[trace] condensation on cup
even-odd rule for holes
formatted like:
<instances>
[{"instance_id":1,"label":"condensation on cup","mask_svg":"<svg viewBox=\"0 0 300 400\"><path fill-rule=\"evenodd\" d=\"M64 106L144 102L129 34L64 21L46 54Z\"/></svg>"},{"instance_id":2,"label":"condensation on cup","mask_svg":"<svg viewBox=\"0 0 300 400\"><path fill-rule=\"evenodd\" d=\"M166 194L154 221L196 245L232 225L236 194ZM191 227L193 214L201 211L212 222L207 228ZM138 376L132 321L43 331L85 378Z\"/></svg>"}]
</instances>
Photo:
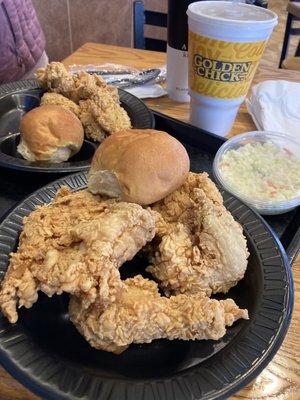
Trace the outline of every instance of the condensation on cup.
<instances>
[{"instance_id":1,"label":"condensation on cup","mask_svg":"<svg viewBox=\"0 0 300 400\"><path fill-rule=\"evenodd\" d=\"M243 101L247 93L268 40L278 19L275 13L266 9L241 3L229 3L225 1L203 1L190 4L187 11L189 32L188 46L188 57L189 93L191 98L190 113L190 122L196 126L224 137L231 129L240 105Z\"/></svg>"}]
</instances>

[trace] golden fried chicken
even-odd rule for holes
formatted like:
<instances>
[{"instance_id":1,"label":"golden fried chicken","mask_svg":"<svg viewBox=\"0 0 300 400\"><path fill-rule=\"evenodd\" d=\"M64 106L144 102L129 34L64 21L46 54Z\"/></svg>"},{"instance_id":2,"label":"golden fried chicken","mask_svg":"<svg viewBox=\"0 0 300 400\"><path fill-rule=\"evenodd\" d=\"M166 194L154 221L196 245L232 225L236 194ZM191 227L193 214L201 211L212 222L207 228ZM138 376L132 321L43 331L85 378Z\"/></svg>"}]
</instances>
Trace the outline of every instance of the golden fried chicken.
<instances>
[{"instance_id":1,"label":"golden fried chicken","mask_svg":"<svg viewBox=\"0 0 300 400\"><path fill-rule=\"evenodd\" d=\"M192 294L202 292L209 296L213 293L221 292L225 293L243 277L246 270L248 254L246 241L241 227L224 207L222 198L216 187L206 174L196 174L190 173L188 179L180 188L152 207L156 217L156 240L157 246L149 255L151 266L147 268L148 272L152 273L166 294L188 293Z\"/></svg>"},{"instance_id":2,"label":"golden fried chicken","mask_svg":"<svg viewBox=\"0 0 300 400\"><path fill-rule=\"evenodd\" d=\"M100 93L92 96L91 99L85 100L79 102L80 118L86 134L88 138L101 142L106 137L107 133L112 134L126 128L131 128L131 123L128 115L124 109L117 103L111 100L111 96L104 93Z\"/></svg>"},{"instance_id":3,"label":"golden fried chicken","mask_svg":"<svg viewBox=\"0 0 300 400\"><path fill-rule=\"evenodd\" d=\"M63 107L71 111L78 117L79 117L79 107L77 104L70 100L66 97L60 94L56 93L49 93L47 92L42 96L40 105L58 105Z\"/></svg>"},{"instance_id":4,"label":"golden fried chicken","mask_svg":"<svg viewBox=\"0 0 300 400\"><path fill-rule=\"evenodd\" d=\"M81 71L75 78L74 76L75 87L70 96L79 100L79 117L83 125L87 137L96 141L102 142L108 134L111 134L122 129L131 128L131 123L127 112L120 106L117 88L107 85L105 81L100 77L96 75L91 75Z\"/></svg>"},{"instance_id":5,"label":"golden fried chicken","mask_svg":"<svg viewBox=\"0 0 300 400\"><path fill-rule=\"evenodd\" d=\"M187 296L183 294L166 298L159 294L157 284L139 276L122 281L122 285L115 291L115 297L108 306L104 307L96 301L88 308L83 305L80 298L72 297L70 301L69 310L70 319L85 338L93 347L118 354L125 350L130 343L149 343L153 340L161 338L190 340L201 339L210 339L217 340L226 334L226 326L230 326L239 318L248 319L248 312L239 308L232 299L218 301L199 294Z\"/></svg>"},{"instance_id":6,"label":"golden fried chicken","mask_svg":"<svg viewBox=\"0 0 300 400\"><path fill-rule=\"evenodd\" d=\"M131 128L131 124L130 119L127 113L119 104L119 97L117 88L108 85L101 77L94 74L92 75L82 71L75 75L69 74L62 63L52 62L44 68L39 69L36 74L37 79L43 88L52 92L59 93L79 105L79 117L84 127L85 133L88 138L101 142L106 136L122 129Z\"/></svg>"},{"instance_id":7,"label":"golden fried chicken","mask_svg":"<svg viewBox=\"0 0 300 400\"><path fill-rule=\"evenodd\" d=\"M116 87L108 85L105 80L98 75L94 74L90 74L82 71L77 74L73 76L74 82L74 86L73 90L69 94L70 98L77 103L81 100L91 99L93 95L101 94L105 94L111 98L115 103L119 104L119 97L118 90Z\"/></svg>"},{"instance_id":8,"label":"golden fried chicken","mask_svg":"<svg viewBox=\"0 0 300 400\"><path fill-rule=\"evenodd\" d=\"M80 101L80 106L79 110L80 114L79 118L83 126L86 137L94 141L99 142L101 143L107 136L106 132L100 124L98 124L97 120L92 116L90 104L90 100L86 100L84 101Z\"/></svg>"},{"instance_id":9,"label":"golden fried chicken","mask_svg":"<svg viewBox=\"0 0 300 400\"><path fill-rule=\"evenodd\" d=\"M153 216L149 211L136 204L119 202L112 200L102 201L85 190L73 193L63 187L50 205L40 207L25 218L17 252L12 253L9 266L0 290L0 306L3 313L12 322L16 322L18 317L16 308L23 306L29 308L37 299L39 289L49 296L66 292L82 297L82 303L87 306L94 301L96 294L100 296L104 305L106 297L113 295L114 281L119 282L117 270L125 261L129 260L149 241L153 238L155 229Z\"/></svg>"},{"instance_id":10,"label":"golden fried chicken","mask_svg":"<svg viewBox=\"0 0 300 400\"><path fill-rule=\"evenodd\" d=\"M61 94L69 98L69 93L73 90L74 86L74 80L71 74L69 74L63 64L59 62L50 62L45 68L41 68L37 70L35 76L42 88L48 91Z\"/></svg>"},{"instance_id":11,"label":"golden fried chicken","mask_svg":"<svg viewBox=\"0 0 300 400\"><path fill-rule=\"evenodd\" d=\"M207 173L194 173L190 172L186 180L182 186L160 201L153 205L152 209L160 213L165 221L171 223L180 222L192 227L194 223L194 217L193 212L195 200L196 198L194 190L197 189L202 189L204 192L206 197L211 200L215 204L223 204L223 198L215 185L209 178Z\"/></svg>"}]
</instances>

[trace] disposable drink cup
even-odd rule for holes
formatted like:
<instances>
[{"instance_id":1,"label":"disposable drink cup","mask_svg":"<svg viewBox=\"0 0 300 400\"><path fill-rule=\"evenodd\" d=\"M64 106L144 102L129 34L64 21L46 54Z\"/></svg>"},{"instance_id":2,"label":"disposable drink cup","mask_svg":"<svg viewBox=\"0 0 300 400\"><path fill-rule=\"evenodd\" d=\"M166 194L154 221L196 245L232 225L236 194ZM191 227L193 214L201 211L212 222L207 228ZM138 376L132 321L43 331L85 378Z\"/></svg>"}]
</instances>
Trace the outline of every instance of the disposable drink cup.
<instances>
[{"instance_id":1,"label":"disposable drink cup","mask_svg":"<svg viewBox=\"0 0 300 400\"><path fill-rule=\"evenodd\" d=\"M221 136L225 136L230 130L236 117L239 106L243 101L251 84L255 72L268 40L278 19L277 15L273 12L263 8L241 3L233 3L225 1L203 1L190 4L187 11L189 32L188 46L189 82L189 93L191 98L190 111L190 120L192 124Z\"/></svg>"}]
</instances>

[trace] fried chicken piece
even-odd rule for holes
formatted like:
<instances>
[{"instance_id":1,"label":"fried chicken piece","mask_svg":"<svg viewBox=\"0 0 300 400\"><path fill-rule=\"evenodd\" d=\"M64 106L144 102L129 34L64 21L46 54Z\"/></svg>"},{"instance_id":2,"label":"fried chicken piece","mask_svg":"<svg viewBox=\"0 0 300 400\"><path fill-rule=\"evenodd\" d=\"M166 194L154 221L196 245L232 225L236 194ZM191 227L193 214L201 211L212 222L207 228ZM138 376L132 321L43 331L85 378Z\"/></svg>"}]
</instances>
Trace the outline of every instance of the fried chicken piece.
<instances>
[{"instance_id":1,"label":"fried chicken piece","mask_svg":"<svg viewBox=\"0 0 300 400\"><path fill-rule=\"evenodd\" d=\"M79 107L77 104L70 100L66 97L60 94L56 93L47 93L47 92L42 96L40 105L49 105L47 104L54 105L58 105L63 107L71 111L78 117L79 117Z\"/></svg>"},{"instance_id":2,"label":"fried chicken piece","mask_svg":"<svg viewBox=\"0 0 300 400\"><path fill-rule=\"evenodd\" d=\"M29 309L37 299L39 289L49 296L66 292L81 296L83 304L89 305L97 295L102 296L104 304L107 296L113 292L114 288L113 281L120 281L116 270L126 261L131 259L154 235L154 219L149 211L136 204L117 202L113 200L102 201L85 190L73 193L66 188L62 188L51 204L40 207L25 218L17 252L11 254L10 265L3 281L0 293L0 306L4 315L12 322L16 322L18 317L16 308L23 306Z\"/></svg>"},{"instance_id":3,"label":"fried chicken piece","mask_svg":"<svg viewBox=\"0 0 300 400\"><path fill-rule=\"evenodd\" d=\"M103 79L96 75L92 75L82 72L75 78L76 96L82 100L79 103L79 107L80 113L79 117L84 127L86 136L92 140L102 142L108 134L112 134L122 129L131 128L131 123L127 113L119 104L119 96L116 88L107 85Z\"/></svg>"},{"instance_id":4,"label":"fried chicken piece","mask_svg":"<svg viewBox=\"0 0 300 400\"><path fill-rule=\"evenodd\" d=\"M91 113L90 101L88 100L84 100L86 101L80 101L79 106L80 115L79 117L82 124L84 128L84 130L86 137L94 141L99 142L101 143L107 136L106 132L101 125L99 125L95 118L94 119Z\"/></svg>"},{"instance_id":5,"label":"fried chicken piece","mask_svg":"<svg viewBox=\"0 0 300 400\"><path fill-rule=\"evenodd\" d=\"M90 74L82 71L75 75L74 76L74 86L73 90L69 94L71 99L77 103L81 100L89 99L98 94L99 95L101 94L109 96L115 103L119 104L120 101L118 91L116 87L108 85L105 80L98 75L94 74Z\"/></svg>"},{"instance_id":6,"label":"fried chicken piece","mask_svg":"<svg viewBox=\"0 0 300 400\"><path fill-rule=\"evenodd\" d=\"M131 128L131 124L130 119L127 113L119 104L119 97L117 88L109 85L99 76L93 73L92 75L82 71L76 75L70 75L62 64L53 62L47 65L47 67L38 70L36 76L42 87L53 92L60 93L79 105L79 117L84 127L85 133L88 138L97 141L102 142L106 136L122 129Z\"/></svg>"},{"instance_id":7,"label":"fried chicken piece","mask_svg":"<svg viewBox=\"0 0 300 400\"><path fill-rule=\"evenodd\" d=\"M160 213L165 221L171 223L180 222L187 225L192 228L194 221L194 205L197 197L195 194L194 189L202 189L204 192L206 197L216 204L223 205L223 200L221 195L214 183L210 180L207 173L194 173L190 172L186 180L182 186L166 197L153 205L152 209Z\"/></svg>"},{"instance_id":8,"label":"fried chicken piece","mask_svg":"<svg viewBox=\"0 0 300 400\"><path fill-rule=\"evenodd\" d=\"M52 92L62 94L70 100L78 104L80 100L85 100L91 98L91 96L96 95L103 92L110 96L114 102L119 103L118 88L111 86L109 86L103 78L95 74L90 74L83 71L73 75L68 72L63 64L59 62L51 62L44 68L37 69L36 76L37 80L43 88Z\"/></svg>"},{"instance_id":9,"label":"fried chicken piece","mask_svg":"<svg viewBox=\"0 0 300 400\"><path fill-rule=\"evenodd\" d=\"M116 292L115 299L105 308L96 301L87 309L83 306L80 298L72 297L70 301L69 310L70 319L79 331L92 346L98 349L112 352L118 354L122 352L132 343L149 343L155 339L164 338L172 340L177 339L189 340L202 339L210 339L217 340L226 334L226 326L230 326L239 318L248 319L248 312L239 308L232 299L217 301L200 294L188 296L183 294L168 298L160 296L156 283L143 278L139 275L124 281Z\"/></svg>"},{"instance_id":10,"label":"fried chicken piece","mask_svg":"<svg viewBox=\"0 0 300 400\"><path fill-rule=\"evenodd\" d=\"M243 277L247 267L248 254L246 240L243 235L242 228L225 208L220 194L215 186L206 174L190 174L183 186L161 201L155 204L153 208L156 218L156 240L158 244L154 251L150 252L150 260L151 266L147 268L148 272L152 273L166 294L188 293L192 294L202 292L209 296L213 293L221 292L225 293Z\"/></svg>"},{"instance_id":11,"label":"fried chicken piece","mask_svg":"<svg viewBox=\"0 0 300 400\"><path fill-rule=\"evenodd\" d=\"M79 102L80 114L80 119L83 125L86 134L88 138L101 142L107 134L112 134L126 128L131 128L131 123L128 115L122 107L114 101L112 101L111 96L101 92L100 94L94 95L90 99Z\"/></svg>"},{"instance_id":12,"label":"fried chicken piece","mask_svg":"<svg viewBox=\"0 0 300 400\"><path fill-rule=\"evenodd\" d=\"M42 88L48 91L61 94L66 97L70 98L69 95L74 88L74 80L71 74L69 74L63 64L59 62L50 62L45 68L41 68L37 70L35 76Z\"/></svg>"}]
</instances>

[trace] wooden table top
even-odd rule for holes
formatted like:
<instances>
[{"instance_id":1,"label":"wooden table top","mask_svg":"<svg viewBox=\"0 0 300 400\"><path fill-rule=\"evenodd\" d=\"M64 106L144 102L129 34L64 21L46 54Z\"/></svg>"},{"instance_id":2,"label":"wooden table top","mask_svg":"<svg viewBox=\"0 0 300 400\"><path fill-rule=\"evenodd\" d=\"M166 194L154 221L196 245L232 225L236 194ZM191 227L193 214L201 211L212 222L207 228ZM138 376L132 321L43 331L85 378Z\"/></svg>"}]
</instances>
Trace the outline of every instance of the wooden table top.
<instances>
[{"instance_id":1,"label":"wooden table top","mask_svg":"<svg viewBox=\"0 0 300 400\"><path fill-rule=\"evenodd\" d=\"M300 255L293 266L293 270L295 289L295 302L293 315L287 336L278 352L271 362L255 380L230 399L273 400L300 400ZM166 54L160 53L91 43L87 43L63 61L66 66L74 64L101 64L109 62L141 68L158 67L166 64ZM9 375L4 369L0 367L0 400L36 400L39 398L30 392ZM166 96L162 98L147 100L146 104L152 109L184 121L188 121L189 109L188 103L176 103ZM257 71L254 81L256 83L268 79L282 79L300 82L300 72L284 70L262 68ZM242 105L229 136L256 129L244 105Z\"/></svg>"}]
</instances>

